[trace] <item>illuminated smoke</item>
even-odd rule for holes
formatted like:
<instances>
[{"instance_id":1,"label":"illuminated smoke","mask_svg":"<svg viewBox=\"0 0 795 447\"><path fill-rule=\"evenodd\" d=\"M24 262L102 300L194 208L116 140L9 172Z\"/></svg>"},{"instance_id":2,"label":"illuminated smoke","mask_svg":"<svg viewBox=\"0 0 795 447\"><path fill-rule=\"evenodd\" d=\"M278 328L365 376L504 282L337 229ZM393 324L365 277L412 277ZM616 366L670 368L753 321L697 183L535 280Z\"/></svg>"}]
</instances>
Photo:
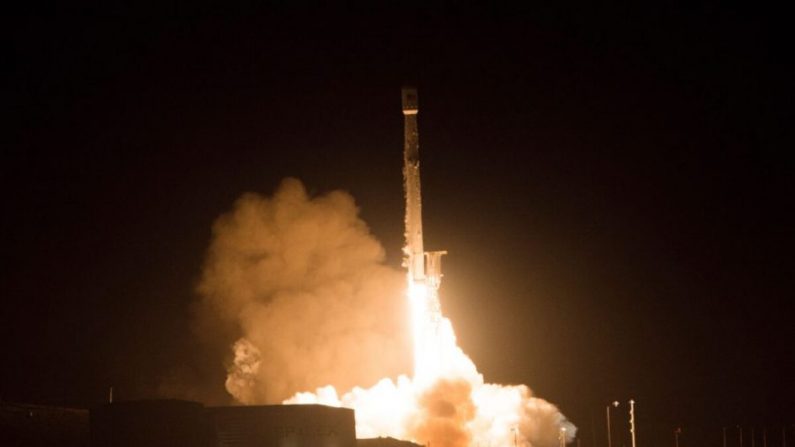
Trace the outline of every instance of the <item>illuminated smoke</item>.
<instances>
[{"instance_id":1,"label":"illuminated smoke","mask_svg":"<svg viewBox=\"0 0 795 447\"><path fill-rule=\"evenodd\" d=\"M472 389L469 382L459 379L452 380L440 379L430 388L417 395L417 412L412 416L408 431L409 436L427 445L442 447L449 447L468 446L472 440L467 425L475 418L476 408L471 396Z\"/></svg>"},{"instance_id":2,"label":"illuminated smoke","mask_svg":"<svg viewBox=\"0 0 795 447\"><path fill-rule=\"evenodd\" d=\"M317 403L355 408L357 437L391 436L437 447L508 446L557 447L561 427L566 429L567 442L573 439L577 430L554 405L533 396L528 386L487 384L472 361L458 346L451 322L442 316L432 326L418 327L418 321L429 321L418 303L427 303L427 288L406 283L405 273L383 266L384 251L358 216L352 197L341 191L310 198L299 181L287 178L271 199L249 193L240 198L232 211L217 220L200 288L205 314L221 320L220 333L236 333L225 387L237 400L245 404L284 403ZM429 348L415 358L415 376L398 375L411 369L410 319L414 336ZM336 390L350 390L341 395Z\"/></svg>"},{"instance_id":3,"label":"illuminated smoke","mask_svg":"<svg viewBox=\"0 0 795 447\"><path fill-rule=\"evenodd\" d=\"M443 317L435 340L445 360L435 378L410 379L402 375L395 384L386 378L370 389L356 388L340 397L333 387L325 387L314 392L300 392L284 403L314 403L355 408L357 437L387 436L412 440L423 445L453 447L481 446L508 447L512 446L553 447L558 446L560 429L565 428L566 442L572 441L577 430L553 404L534 396L526 385L487 384L470 359L458 346L449 320Z\"/></svg>"},{"instance_id":4,"label":"illuminated smoke","mask_svg":"<svg viewBox=\"0 0 795 447\"><path fill-rule=\"evenodd\" d=\"M405 301L401 295L404 279L401 273L384 265L384 250L369 232L349 194L338 191L311 198L297 179L285 179L271 198L250 193L243 195L236 203L233 210L217 219L199 290L202 297L202 316L219 320L215 325L205 322L199 327L211 328L221 326L222 330L206 329L235 336L233 361L230 365L226 388L239 401L245 403L276 403L303 389L311 389L330 384L347 390L358 384L372 385L385 376L394 377L410 368L410 352Z\"/></svg>"}]
</instances>

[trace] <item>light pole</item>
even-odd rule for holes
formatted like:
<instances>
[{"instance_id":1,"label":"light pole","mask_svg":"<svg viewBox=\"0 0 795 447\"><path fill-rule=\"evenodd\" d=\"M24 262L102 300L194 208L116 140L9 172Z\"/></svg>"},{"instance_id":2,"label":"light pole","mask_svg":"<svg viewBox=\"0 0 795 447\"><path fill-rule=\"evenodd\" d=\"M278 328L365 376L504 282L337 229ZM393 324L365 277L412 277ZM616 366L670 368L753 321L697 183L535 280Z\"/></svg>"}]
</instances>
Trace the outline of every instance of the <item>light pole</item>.
<instances>
[{"instance_id":1,"label":"light pole","mask_svg":"<svg viewBox=\"0 0 795 447\"><path fill-rule=\"evenodd\" d=\"M618 407L619 403L618 401L615 401L611 404L606 406L606 413L607 429L607 433L608 447L612 447L611 436L610 412L610 406L612 405L614 407Z\"/></svg>"},{"instance_id":2,"label":"light pole","mask_svg":"<svg viewBox=\"0 0 795 447\"><path fill-rule=\"evenodd\" d=\"M679 447L679 436L682 432L682 431L681 427L677 427L674 431L675 441L675 447Z\"/></svg>"},{"instance_id":3,"label":"light pole","mask_svg":"<svg viewBox=\"0 0 795 447\"><path fill-rule=\"evenodd\" d=\"M629 402L630 406L630 421L631 443L632 447L636 447L636 437L634 407L635 401L631 399Z\"/></svg>"},{"instance_id":4,"label":"light pole","mask_svg":"<svg viewBox=\"0 0 795 447\"><path fill-rule=\"evenodd\" d=\"M743 431L742 427L738 425L737 427L739 430L739 447L742 447L743 445Z\"/></svg>"},{"instance_id":5,"label":"light pole","mask_svg":"<svg viewBox=\"0 0 795 447\"><path fill-rule=\"evenodd\" d=\"M559 446L561 447L565 447L566 445L566 428L564 427L560 427L559 432Z\"/></svg>"}]
</instances>

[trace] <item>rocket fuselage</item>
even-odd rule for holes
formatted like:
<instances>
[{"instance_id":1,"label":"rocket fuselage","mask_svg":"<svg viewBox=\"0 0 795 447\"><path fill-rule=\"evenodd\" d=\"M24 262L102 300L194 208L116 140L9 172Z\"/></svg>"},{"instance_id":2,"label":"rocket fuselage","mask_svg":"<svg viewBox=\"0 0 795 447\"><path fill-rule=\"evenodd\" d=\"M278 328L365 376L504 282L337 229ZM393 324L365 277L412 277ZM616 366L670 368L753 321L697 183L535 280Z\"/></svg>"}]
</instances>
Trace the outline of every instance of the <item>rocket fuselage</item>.
<instances>
[{"instance_id":1,"label":"rocket fuselage","mask_svg":"<svg viewBox=\"0 0 795 447\"><path fill-rule=\"evenodd\" d=\"M420 171L417 119L418 109L416 89L403 87L402 94L404 121L404 190L406 198L404 264L408 271L408 295L412 313L414 337L414 379L416 383L429 384L443 375L444 368L451 363L449 357L445 355L443 331L443 318L438 294L442 276L441 269L441 258L445 251L424 252L421 207Z\"/></svg>"},{"instance_id":2,"label":"rocket fuselage","mask_svg":"<svg viewBox=\"0 0 795 447\"><path fill-rule=\"evenodd\" d=\"M445 354L443 332L443 318L438 294L442 276L441 269L441 258L447 251L424 252L421 206L420 171L417 119L418 109L416 89L411 88L402 88L402 97L404 120L404 190L406 198L404 264L408 271L408 295L412 313L414 337L414 379L419 383L429 384L441 375L445 367L451 363Z\"/></svg>"},{"instance_id":3,"label":"rocket fuselage","mask_svg":"<svg viewBox=\"0 0 795 447\"><path fill-rule=\"evenodd\" d=\"M418 128L417 122L418 106L416 89L407 87L402 89L402 102L404 118L404 165L403 169L404 181L404 189L406 201L405 226L406 245L404 249L405 258L404 263L408 270L411 279L416 282L423 282L425 278L425 268L421 208L421 195L420 182Z\"/></svg>"}]
</instances>

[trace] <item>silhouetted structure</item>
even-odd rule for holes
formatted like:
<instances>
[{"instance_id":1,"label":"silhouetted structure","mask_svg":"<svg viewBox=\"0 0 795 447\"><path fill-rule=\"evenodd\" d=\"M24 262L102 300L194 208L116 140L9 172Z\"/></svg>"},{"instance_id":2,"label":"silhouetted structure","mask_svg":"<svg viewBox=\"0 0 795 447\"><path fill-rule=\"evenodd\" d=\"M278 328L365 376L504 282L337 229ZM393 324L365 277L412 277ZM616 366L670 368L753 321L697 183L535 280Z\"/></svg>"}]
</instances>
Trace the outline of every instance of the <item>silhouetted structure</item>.
<instances>
[{"instance_id":1,"label":"silhouetted structure","mask_svg":"<svg viewBox=\"0 0 795 447\"><path fill-rule=\"evenodd\" d=\"M109 403L91 410L90 431L91 447L163 447L172 446L211 447L213 437L212 429L208 426L205 409L200 403L176 400L143 400Z\"/></svg>"},{"instance_id":2,"label":"silhouetted structure","mask_svg":"<svg viewBox=\"0 0 795 447\"><path fill-rule=\"evenodd\" d=\"M420 447L415 444L390 438L356 440L354 411L350 409L316 405L280 405L258 406L206 407L199 403L179 400L141 400L108 403L89 410L5 403L0 403L0 446L31 447L55 446L64 447L216 447Z\"/></svg>"},{"instance_id":3,"label":"silhouetted structure","mask_svg":"<svg viewBox=\"0 0 795 447\"><path fill-rule=\"evenodd\" d=\"M214 427L216 445L220 447L316 447L356 447L354 411L352 409L331 407L319 405L275 405L265 406L210 407L206 411Z\"/></svg>"},{"instance_id":4,"label":"silhouetted structure","mask_svg":"<svg viewBox=\"0 0 795 447\"><path fill-rule=\"evenodd\" d=\"M198 447L356 447L354 410L317 405L282 405L260 406L205 407L199 403L175 400L144 400L106 404L91 410L90 438L92 447L156 447L175 446Z\"/></svg>"},{"instance_id":5,"label":"silhouetted structure","mask_svg":"<svg viewBox=\"0 0 795 447\"><path fill-rule=\"evenodd\" d=\"M88 447L88 422L89 414L87 410L79 409L0 402L0 445L4 446L27 447L51 446L74 447Z\"/></svg>"},{"instance_id":6,"label":"silhouetted structure","mask_svg":"<svg viewBox=\"0 0 795 447\"><path fill-rule=\"evenodd\" d=\"M419 444L416 444L412 442L408 441L399 440L394 438L388 437L377 437L379 438L374 438L356 439L357 447L423 447Z\"/></svg>"}]
</instances>

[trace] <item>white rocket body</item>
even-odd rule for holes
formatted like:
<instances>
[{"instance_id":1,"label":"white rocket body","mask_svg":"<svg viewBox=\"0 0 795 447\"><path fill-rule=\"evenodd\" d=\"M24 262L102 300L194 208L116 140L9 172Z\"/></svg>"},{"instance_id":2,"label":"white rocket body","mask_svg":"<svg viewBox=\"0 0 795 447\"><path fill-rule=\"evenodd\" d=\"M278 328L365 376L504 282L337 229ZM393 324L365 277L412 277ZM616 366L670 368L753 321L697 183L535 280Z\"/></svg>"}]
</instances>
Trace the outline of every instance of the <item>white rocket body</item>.
<instances>
[{"instance_id":1,"label":"white rocket body","mask_svg":"<svg viewBox=\"0 0 795 447\"><path fill-rule=\"evenodd\" d=\"M405 232L406 244L404 248L404 265L408 270L411 280L418 284L425 281L425 268L421 208L421 199L417 115L418 111L417 92L412 88L402 88L402 102L404 118L404 165L403 169L404 181L404 189L406 202L405 221Z\"/></svg>"},{"instance_id":2,"label":"white rocket body","mask_svg":"<svg viewBox=\"0 0 795 447\"><path fill-rule=\"evenodd\" d=\"M404 264L408 271L409 287L424 292L410 294L413 310L417 313L415 321L415 380L419 383L431 383L450 363L444 354L441 326L443 320L438 293L442 276L441 269L441 257L446 251L425 252L423 246L418 131L417 122L418 106L416 89L403 87L402 94L405 138L404 143L404 189L406 198Z\"/></svg>"}]
</instances>

